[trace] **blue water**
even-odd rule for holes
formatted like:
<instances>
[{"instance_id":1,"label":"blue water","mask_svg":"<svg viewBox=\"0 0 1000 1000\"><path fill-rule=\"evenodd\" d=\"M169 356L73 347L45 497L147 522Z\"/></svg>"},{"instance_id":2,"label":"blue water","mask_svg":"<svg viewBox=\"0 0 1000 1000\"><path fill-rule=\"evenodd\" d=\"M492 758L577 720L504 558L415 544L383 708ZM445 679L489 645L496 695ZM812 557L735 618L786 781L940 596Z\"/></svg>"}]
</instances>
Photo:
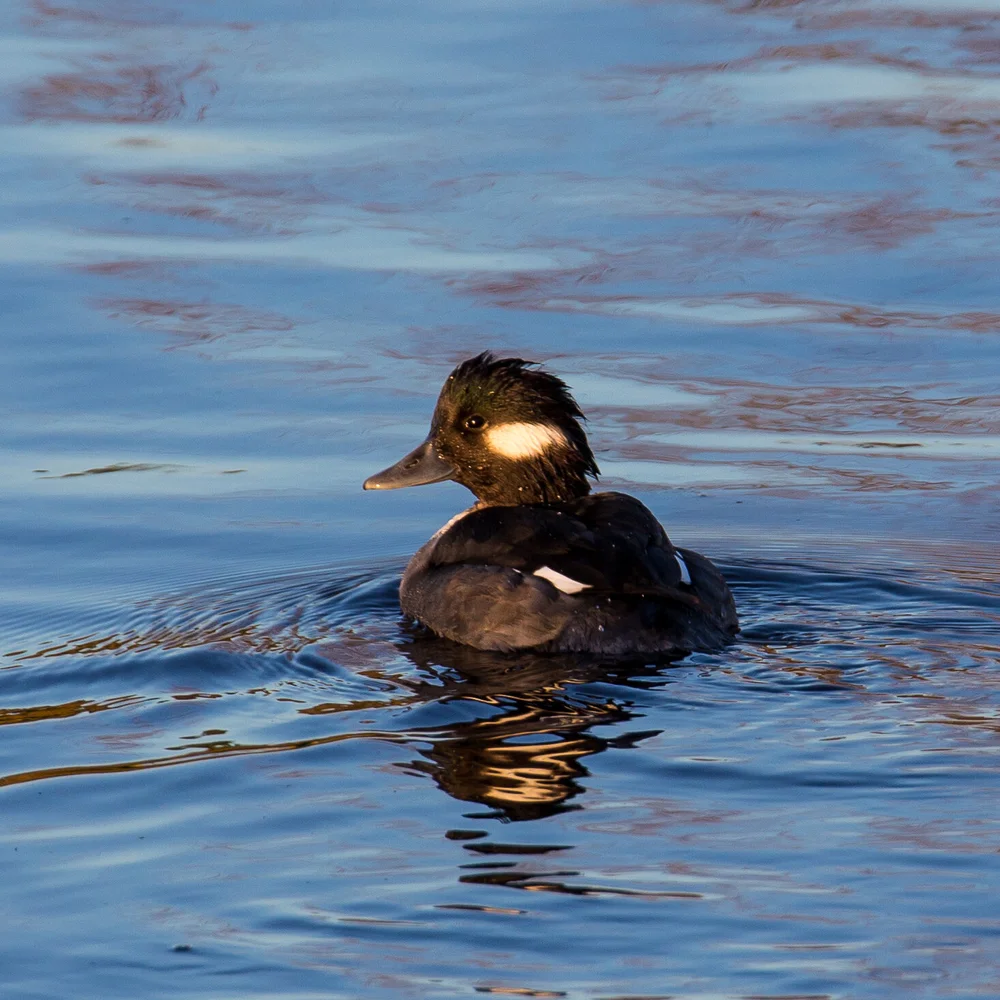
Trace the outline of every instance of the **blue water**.
<instances>
[{"instance_id":1,"label":"blue water","mask_svg":"<svg viewBox=\"0 0 1000 1000\"><path fill-rule=\"evenodd\" d=\"M562 996L583 1000L996 997L1000 926L1000 575L1000 283L998 279L1000 14L992 0L892 0L801 2L298 4L17 2L0 9L0 288L5 449L0 509L1 994L19 1000ZM415 636L400 618L395 586L408 555L469 499L455 484L366 496L359 483L422 440L439 385L454 362L486 348L545 361L569 382L585 410L605 485L640 495L676 541L712 556L732 580L745 630L736 646L663 667L482 654Z\"/></svg>"}]
</instances>

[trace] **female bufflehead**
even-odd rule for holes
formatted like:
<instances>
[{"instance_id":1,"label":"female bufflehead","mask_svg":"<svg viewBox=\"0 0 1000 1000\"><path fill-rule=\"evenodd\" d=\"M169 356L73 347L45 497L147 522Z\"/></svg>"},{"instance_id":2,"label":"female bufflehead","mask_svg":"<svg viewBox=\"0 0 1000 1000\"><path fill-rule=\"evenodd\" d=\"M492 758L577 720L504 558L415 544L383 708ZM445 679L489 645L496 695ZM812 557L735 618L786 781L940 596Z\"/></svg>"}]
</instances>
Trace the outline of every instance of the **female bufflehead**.
<instances>
[{"instance_id":1,"label":"female bufflehead","mask_svg":"<svg viewBox=\"0 0 1000 1000\"><path fill-rule=\"evenodd\" d=\"M428 438L401 461L364 481L364 489L393 489L450 480L466 486L478 498L475 505L446 524L412 557L403 575L400 592L402 610L440 636L484 650L591 653L610 656L677 655L690 650L718 649L739 630L733 597L721 573L705 556L674 547L653 514L636 498L617 492L591 493L589 479L599 472L582 426L584 416L562 380L519 358L498 358L487 351L458 365L446 380L435 409Z\"/></svg>"}]
</instances>

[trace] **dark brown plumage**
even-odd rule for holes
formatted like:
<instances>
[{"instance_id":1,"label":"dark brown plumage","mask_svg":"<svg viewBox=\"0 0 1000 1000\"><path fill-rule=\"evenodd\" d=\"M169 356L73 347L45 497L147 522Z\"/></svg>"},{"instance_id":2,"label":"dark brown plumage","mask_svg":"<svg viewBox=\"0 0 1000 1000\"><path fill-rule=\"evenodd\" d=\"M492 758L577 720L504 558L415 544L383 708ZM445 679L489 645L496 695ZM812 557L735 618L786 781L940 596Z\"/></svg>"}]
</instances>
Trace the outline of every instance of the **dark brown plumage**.
<instances>
[{"instance_id":1,"label":"dark brown plumage","mask_svg":"<svg viewBox=\"0 0 1000 1000\"><path fill-rule=\"evenodd\" d=\"M444 527L410 559L401 584L401 608L437 634L480 649L594 653L607 656L677 655L687 650L719 648L739 629L733 598L719 570L695 551L675 549L654 515L638 499L616 492L591 493L588 476L597 477L597 467L582 427L583 415L563 381L519 359L482 354L459 365L446 380L436 407L428 440L403 460L366 481L366 488L382 489L452 479L465 485L477 495L477 505Z\"/></svg>"}]
</instances>

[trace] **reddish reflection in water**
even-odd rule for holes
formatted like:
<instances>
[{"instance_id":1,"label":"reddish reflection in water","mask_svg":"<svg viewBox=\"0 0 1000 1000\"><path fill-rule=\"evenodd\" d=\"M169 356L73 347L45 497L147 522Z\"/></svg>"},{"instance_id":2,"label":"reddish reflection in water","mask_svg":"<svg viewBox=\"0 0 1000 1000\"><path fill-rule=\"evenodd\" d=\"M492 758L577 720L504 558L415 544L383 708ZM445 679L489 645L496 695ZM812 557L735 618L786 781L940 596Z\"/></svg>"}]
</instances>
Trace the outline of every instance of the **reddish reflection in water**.
<instances>
[{"instance_id":1,"label":"reddish reflection in water","mask_svg":"<svg viewBox=\"0 0 1000 1000\"><path fill-rule=\"evenodd\" d=\"M96 58L88 65L81 65L76 71L47 75L40 84L25 87L20 94L20 114L27 121L71 121L137 123L159 122L184 117L200 121L207 111L210 99L217 92L217 85L207 77L209 63L200 62L193 65L137 64L115 54Z\"/></svg>"},{"instance_id":2,"label":"reddish reflection in water","mask_svg":"<svg viewBox=\"0 0 1000 1000\"><path fill-rule=\"evenodd\" d=\"M846 212L830 219L828 232L836 238L838 232L849 241L855 239L868 247L882 250L896 247L915 237L933 232L939 222L957 218L957 214L946 209L922 210L907 207L904 199L897 195L889 195L856 210Z\"/></svg>"},{"instance_id":3,"label":"reddish reflection in water","mask_svg":"<svg viewBox=\"0 0 1000 1000\"><path fill-rule=\"evenodd\" d=\"M684 390L706 395L706 407L688 406L681 408L642 408L624 405L618 409L633 426L662 425L700 429L743 429L789 433L799 431L820 433L852 432L867 426L879 426L885 431L911 431L914 436L913 447L919 447L923 435L950 434L1000 434L1000 395L956 397L935 395L936 385L881 385L788 387L738 380L682 380ZM882 443L884 447L906 447L905 443ZM594 412L612 412L613 407L603 406Z\"/></svg>"},{"instance_id":4,"label":"reddish reflection in water","mask_svg":"<svg viewBox=\"0 0 1000 1000\"><path fill-rule=\"evenodd\" d=\"M806 8L798 22L804 27L816 30L842 30L847 28L876 29L890 28L927 30L956 29L973 32L992 32L1000 23L1000 12L985 9L980 5L970 5L970 9L962 9L962 3L953 4L954 10L948 10L948 3L942 3L939 10L907 9L906 4L885 4L871 3L854 8L845 5L840 9L818 10ZM803 0L789 0L789 4L797 4Z\"/></svg>"},{"instance_id":5,"label":"reddish reflection in water","mask_svg":"<svg viewBox=\"0 0 1000 1000\"><path fill-rule=\"evenodd\" d=\"M723 100L707 100L696 110L671 108L669 122L677 125L692 116L710 121L725 116L733 106L765 113L784 121L818 122L832 128L870 131L881 128L931 130L947 140L939 146L953 154L955 166L984 174L999 167L1000 124L990 86L993 77L983 72L1000 62L1000 11L970 5L970 9L908 10L904 4L803 5L796 0L724 5L731 13L744 15L749 38L754 28L768 30L775 22L784 23L802 39L788 44L759 46L756 51L717 62L632 66L619 71L608 84L607 97L614 100L666 98L665 88L689 77L695 85L736 89ZM767 78L789 70L789 88L795 89L795 71L805 69L813 99L789 102L769 88ZM847 78L822 82L808 71L829 64L876 74L871 91L854 87ZM754 108L755 88L763 82L764 108ZM830 32L850 32L859 37L829 40ZM926 222L933 224L937 210L930 209ZM884 79L877 79L879 71L890 71Z\"/></svg>"},{"instance_id":6,"label":"reddish reflection in water","mask_svg":"<svg viewBox=\"0 0 1000 1000\"><path fill-rule=\"evenodd\" d=\"M83 25L98 28L131 28L198 23L181 4L179 10L168 3L155 4L133 0L80 0L54 4L48 0L30 0L30 12L25 19L29 26L41 31L59 30L64 27L71 29ZM224 22L224 28L236 31L250 31L254 26L251 22L237 20ZM191 5L193 12L200 13L205 9L197 5ZM218 22L209 22L215 27Z\"/></svg>"},{"instance_id":7,"label":"reddish reflection in water","mask_svg":"<svg viewBox=\"0 0 1000 1000\"><path fill-rule=\"evenodd\" d=\"M293 329L296 322L280 313L224 303L164 301L151 299L132 299L123 298L103 300L97 304L113 319L124 320L135 326L170 333L179 338L173 347L186 347L211 342L228 336L259 332L285 332Z\"/></svg>"},{"instance_id":8,"label":"reddish reflection in water","mask_svg":"<svg viewBox=\"0 0 1000 1000\"><path fill-rule=\"evenodd\" d=\"M145 259L141 260L126 260L104 261L96 263L74 265L73 269L81 273L101 277L128 279L154 279L160 281L175 280L175 272L193 266L184 262L173 262L168 266L159 261Z\"/></svg>"},{"instance_id":9,"label":"reddish reflection in water","mask_svg":"<svg viewBox=\"0 0 1000 1000\"><path fill-rule=\"evenodd\" d=\"M1000 332L1000 312L985 311L941 312L873 307L869 305L809 298L780 292L724 293L709 297L677 296L661 299L653 296L580 294L580 287L616 279L623 265L572 271L523 273L504 279L470 280L455 284L465 293L500 308L573 313L578 312L637 318L641 320L674 319L724 326L826 324L865 328L907 328L919 330L952 330L979 333ZM850 215L857 223L844 225L866 235L874 232L876 241L884 235L884 228L866 224L879 213L862 210Z\"/></svg>"},{"instance_id":10,"label":"reddish reflection in water","mask_svg":"<svg viewBox=\"0 0 1000 1000\"><path fill-rule=\"evenodd\" d=\"M285 204L314 204L328 198L316 185L308 174L295 175L290 173L274 174L232 172L211 174L180 173L168 172L154 173L139 172L120 175L94 176L87 179L94 185L116 185L125 188L142 187L168 193L173 189L196 193L200 195L253 200L272 200Z\"/></svg>"},{"instance_id":11,"label":"reddish reflection in water","mask_svg":"<svg viewBox=\"0 0 1000 1000\"><path fill-rule=\"evenodd\" d=\"M930 130L944 138L938 148L947 149L953 156L956 167L984 172L1000 168L1000 154L997 150L1000 142L1000 118L991 116L992 109L980 106L971 108L953 101L926 99L917 107L879 105L875 104L856 107L844 111L826 110L818 116L832 128L868 130L881 128Z\"/></svg>"},{"instance_id":12,"label":"reddish reflection in water","mask_svg":"<svg viewBox=\"0 0 1000 1000\"><path fill-rule=\"evenodd\" d=\"M307 174L235 171L212 174L163 171L88 175L86 181L131 210L149 213L151 217L172 216L213 223L234 232L291 235L308 229L307 219L313 207L330 199Z\"/></svg>"},{"instance_id":13,"label":"reddish reflection in water","mask_svg":"<svg viewBox=\"0 0 1000 1000\"><path fill-rule=\"evenodd\" d=\"M985 28L959 36L955 42L956 48L965 55L960 57L958 62L973 67L994 67L1000 64L1000 16L995 20L993 30L988 32Z\"/></svg>"},{"instance_id":14,"label":"reddish reflection in water","mask_svg":"<svg viewBox=\"0 0 1000 1000\"><path fill-rule=\"evenodd\" d=\"M53 3L46 0L31 0L30 7L32 12L30 23L35 27L42 28L61 23L71 24L75 23L96 26L112 25L125 27L142 25L175 23L181 19L181 13L166 6L120 0L95 4L93 0L65 3Z\"/></svg>"}]
</instances>

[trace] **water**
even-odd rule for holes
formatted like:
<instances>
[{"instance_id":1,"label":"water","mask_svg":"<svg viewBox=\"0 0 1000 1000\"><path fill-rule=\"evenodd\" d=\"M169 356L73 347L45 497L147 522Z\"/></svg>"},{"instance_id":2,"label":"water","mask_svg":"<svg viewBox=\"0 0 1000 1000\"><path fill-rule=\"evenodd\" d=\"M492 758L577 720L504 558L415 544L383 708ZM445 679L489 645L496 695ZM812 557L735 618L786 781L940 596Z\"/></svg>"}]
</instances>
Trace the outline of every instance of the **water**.
<instances>
[{"instance_id":1,"label":"water","mask_svg":"<svg viewBox=\"0 0 1000 1000\"><path fill-rule=\"evenodd\" d=\"M586 998L932 998L998 996L1000 591L998 223L1000 11L983 0L629 3L207 4L33 0L0 10L2 117L0 284L5 411L0 562L3 995L15 998L388 998L499 995ZM487 347L545 360L577 389L607 485L630 489L657 511L674 539L716 558L733 583L745 630L734 648L665 666L492 656L418 638L400 620L395 588L407 556L467 500L456 485L364 496L359 483L421 440L439 384L453 362Z\"/></svg>"}]
</instances>

